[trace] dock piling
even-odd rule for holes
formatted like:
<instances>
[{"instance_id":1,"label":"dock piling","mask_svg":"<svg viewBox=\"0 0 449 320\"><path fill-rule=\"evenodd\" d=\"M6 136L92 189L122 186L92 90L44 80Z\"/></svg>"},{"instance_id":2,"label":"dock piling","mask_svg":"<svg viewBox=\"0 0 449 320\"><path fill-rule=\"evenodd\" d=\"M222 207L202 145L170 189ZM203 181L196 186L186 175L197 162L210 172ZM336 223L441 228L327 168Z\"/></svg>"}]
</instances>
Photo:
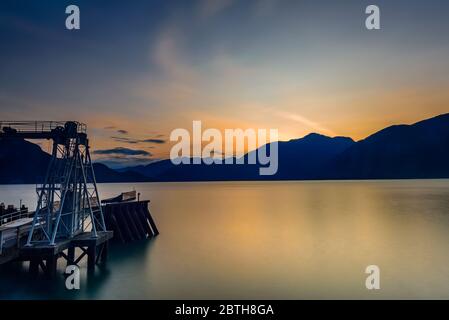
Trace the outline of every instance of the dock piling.
<instances>
[{"instance_id":1,"label":"dock piling","mask_svg":"<svg viewBox=\"0 0 449 320\"><path fill-rule=\"evenodd\" d=\"M149 200L144 201L138 201L106 204L104 208L104 215L107 227L114 231L116 237L115 239L123 243L150 238L151 238L159 234L159 232L148 208Z\"/></svg>"}]
</instances>

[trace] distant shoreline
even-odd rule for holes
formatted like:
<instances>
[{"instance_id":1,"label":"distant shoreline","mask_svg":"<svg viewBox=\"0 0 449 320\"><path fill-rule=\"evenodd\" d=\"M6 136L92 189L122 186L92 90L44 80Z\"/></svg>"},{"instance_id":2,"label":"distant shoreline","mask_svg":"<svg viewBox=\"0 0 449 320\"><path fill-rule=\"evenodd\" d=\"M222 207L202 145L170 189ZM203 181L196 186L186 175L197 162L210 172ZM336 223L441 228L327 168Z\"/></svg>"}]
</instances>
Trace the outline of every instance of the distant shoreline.
<instances>
[{"instance_id":1,"label":"distant shoreline","mask_svg":"<svg viewBox=\"0 0 449 320\"><path fill-rule=\"evenodd\" d=\"M193 180L185 181L187 180L171 181L148 181L108 182L96 182L99 184L137 184L160 183L212 183L235 182L258 182L262 183L271 182L357 182L364 181L368 182L385 181L415 181L438 180L449 180L449 177L442 177L438 178L384 178L362 179L301 179L297 180L293 179L254 180ZM32 185L36 185L36 183L8 183L6 184L0 183L0 186Z\"/></svg>"}]
</instances>

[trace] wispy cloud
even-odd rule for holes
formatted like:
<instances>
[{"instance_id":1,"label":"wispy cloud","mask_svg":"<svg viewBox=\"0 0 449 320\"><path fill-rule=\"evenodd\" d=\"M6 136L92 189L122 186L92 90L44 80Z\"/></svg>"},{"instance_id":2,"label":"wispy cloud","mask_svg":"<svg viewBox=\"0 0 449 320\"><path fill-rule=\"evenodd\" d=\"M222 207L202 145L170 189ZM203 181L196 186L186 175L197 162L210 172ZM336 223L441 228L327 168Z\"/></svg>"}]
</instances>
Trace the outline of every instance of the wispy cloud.
<instances>
[{"instance_id":1,"label":"wispy cloud","mask_svg":"<svg viewBox=\"0 0 449 320\"><path fill-rule=\"evenodd\" d=\"M139 156L143 156L141 155L147 156L151 156L151 153L147 151L143 150L130 149L121 147L115 147L117 148L95 150L93 153L96 155L120 155Z\"/></svg>"},{"instance_id":2,"label":"wispy cloud","mask_svg":"<svg viewBox=\"0 0 449 320\"><path fill-rule=\"evenodd\" d=\"M234 2L234 0L201 0L199 3L199 13L200 17L204 18L208 18L212 17L216 15L222 11L230 7Z\"/></svg>"},{"instance_id":3,"label":"wispy cloud","mask_svg":"<svg viewBox=\"0 0 449 320\"><path fill-rule=\"evenodd\" d=\"M157 138L141 139L135 139L127 137L123 137L113 136L110 138L117 142L127 143L132 144L144 143L157 144L165 144L166 142L166 140Z\"/></svg>"},{"instance_id":4,"label":"wispy cloud","mask_svg":"<svg viewBox=\"0 0 449 320\"><path fill-rule=\"evenodd\" d=\"M285 112L281 111L283 112L278 112L277 115L288 120L292 121L297 122L308 127L316 132L325 134L333 136L336 136L336 133L329 129L324 127L318 123L307 118L301 115L289 112Z\"/></svg>"},{"instance_id":5,"label":"wispy cloud","mask_svg":"<svg viewBox=\"0 0 449 320\"><path fill-rule=\"evenodd\" d=\"M254 3L254 15L257 17L263 17L271 14L274 10L276 5L278 4L279 0L259 0Z\"/></svg>"},{"instance_id":6,"label":"wispy cloud","mask_svg":"<svg viewBox=\"0 0 449 320\"><path fill-rule=\"evenodd\" d=\"M145 139L147 140L143 140L140 142L151 143L158 144L162 144L166 143L166 140L160 139Z\"/></svg>"},{"instance_id":7,"label":"wispy cloud","mask_svg":"<svg viewBox=\"0 0 449 320\"><path fill-rule=\"evenodd\" d=\"M109 167L114 169L132 166L141 165L145 165L159 160L161 159L153 159L145 157L139 157L113 156L109 156L111 157L106 157L98 159L95 160L95 162L103 163Z\"/></svg>"},{"instance_id":8,"label":"wispy cloud","mask_svg":"<svg viewBox=\"0 0 449 320\"><path fill-rule=\"evenodd\" d=\"M139 140L126 137L123 137L113 136L110 138L117 142L127 143L132 144L137 144L141 141Z\"/></svg>"}]
</instances>

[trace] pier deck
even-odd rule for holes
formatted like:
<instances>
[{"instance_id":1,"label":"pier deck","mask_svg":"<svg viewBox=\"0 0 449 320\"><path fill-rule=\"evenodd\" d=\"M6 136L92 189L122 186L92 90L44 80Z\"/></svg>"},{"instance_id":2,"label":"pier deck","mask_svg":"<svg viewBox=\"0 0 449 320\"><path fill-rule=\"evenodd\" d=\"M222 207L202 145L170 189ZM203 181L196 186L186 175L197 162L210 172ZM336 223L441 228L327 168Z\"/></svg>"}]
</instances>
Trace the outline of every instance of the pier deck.
<instances>
[{"instance_id":1,"label":"pier deck","mask_svg":"<svg viewBox=\"0 0 449 320\"><path fill-rule=\"evenodd\" d=\"M20 245L28 233L31 227L32 218L21 218L8 223L6 223L0 226L0 264L1 264L17 259L20 255Z\"/></svg>"},{"instance_id":2,"label":"pier deck","mask_svg":"<svg viewBox=\"0 0 449 320\"><path fill-rule=\"evenodd\" d=\"M74 247L88 247L93 245L98 246L109 240L113 237L113 231L107 231L105 232L98 232L96 238L93 238L90 232L80 234L76 236L71 239L65 239L61 241L57 241L54 245L43 245L35 244L29 247L23 246L20 250L20 257L26 259L34 256L38 256L55 255L59 254L65 250Z\"/></svg>"}]
</instances>

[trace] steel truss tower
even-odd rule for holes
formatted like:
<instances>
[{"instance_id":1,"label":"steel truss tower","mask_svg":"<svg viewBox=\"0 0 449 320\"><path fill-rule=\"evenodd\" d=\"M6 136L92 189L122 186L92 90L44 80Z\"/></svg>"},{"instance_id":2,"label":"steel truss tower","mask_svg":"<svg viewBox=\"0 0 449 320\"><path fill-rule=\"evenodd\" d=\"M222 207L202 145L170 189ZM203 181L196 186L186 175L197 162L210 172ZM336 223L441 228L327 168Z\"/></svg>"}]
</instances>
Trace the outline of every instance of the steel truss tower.
<instances>
[{"instance_id":1,"label":"steel truss tower","mask_svg":"<svg viewBox=\"0 0 449 320\"><path fill-rule=\"evenodd\" d=\"M69 239L80 233L91 232L92 237L97 237L97 231L106 231L104 219L97 188L96 181L91 159L85 125L77 122L10 122L7 127L4 123L0 123L3 131L0 136L5 137L15 137L29 139L51 139L53 143L52 154L45 179L43 184L36 187L38 198L37 206L27 241L27 247L37 244L48 245L54 245L58 240Z\"/></svg>"}]
</instances>

